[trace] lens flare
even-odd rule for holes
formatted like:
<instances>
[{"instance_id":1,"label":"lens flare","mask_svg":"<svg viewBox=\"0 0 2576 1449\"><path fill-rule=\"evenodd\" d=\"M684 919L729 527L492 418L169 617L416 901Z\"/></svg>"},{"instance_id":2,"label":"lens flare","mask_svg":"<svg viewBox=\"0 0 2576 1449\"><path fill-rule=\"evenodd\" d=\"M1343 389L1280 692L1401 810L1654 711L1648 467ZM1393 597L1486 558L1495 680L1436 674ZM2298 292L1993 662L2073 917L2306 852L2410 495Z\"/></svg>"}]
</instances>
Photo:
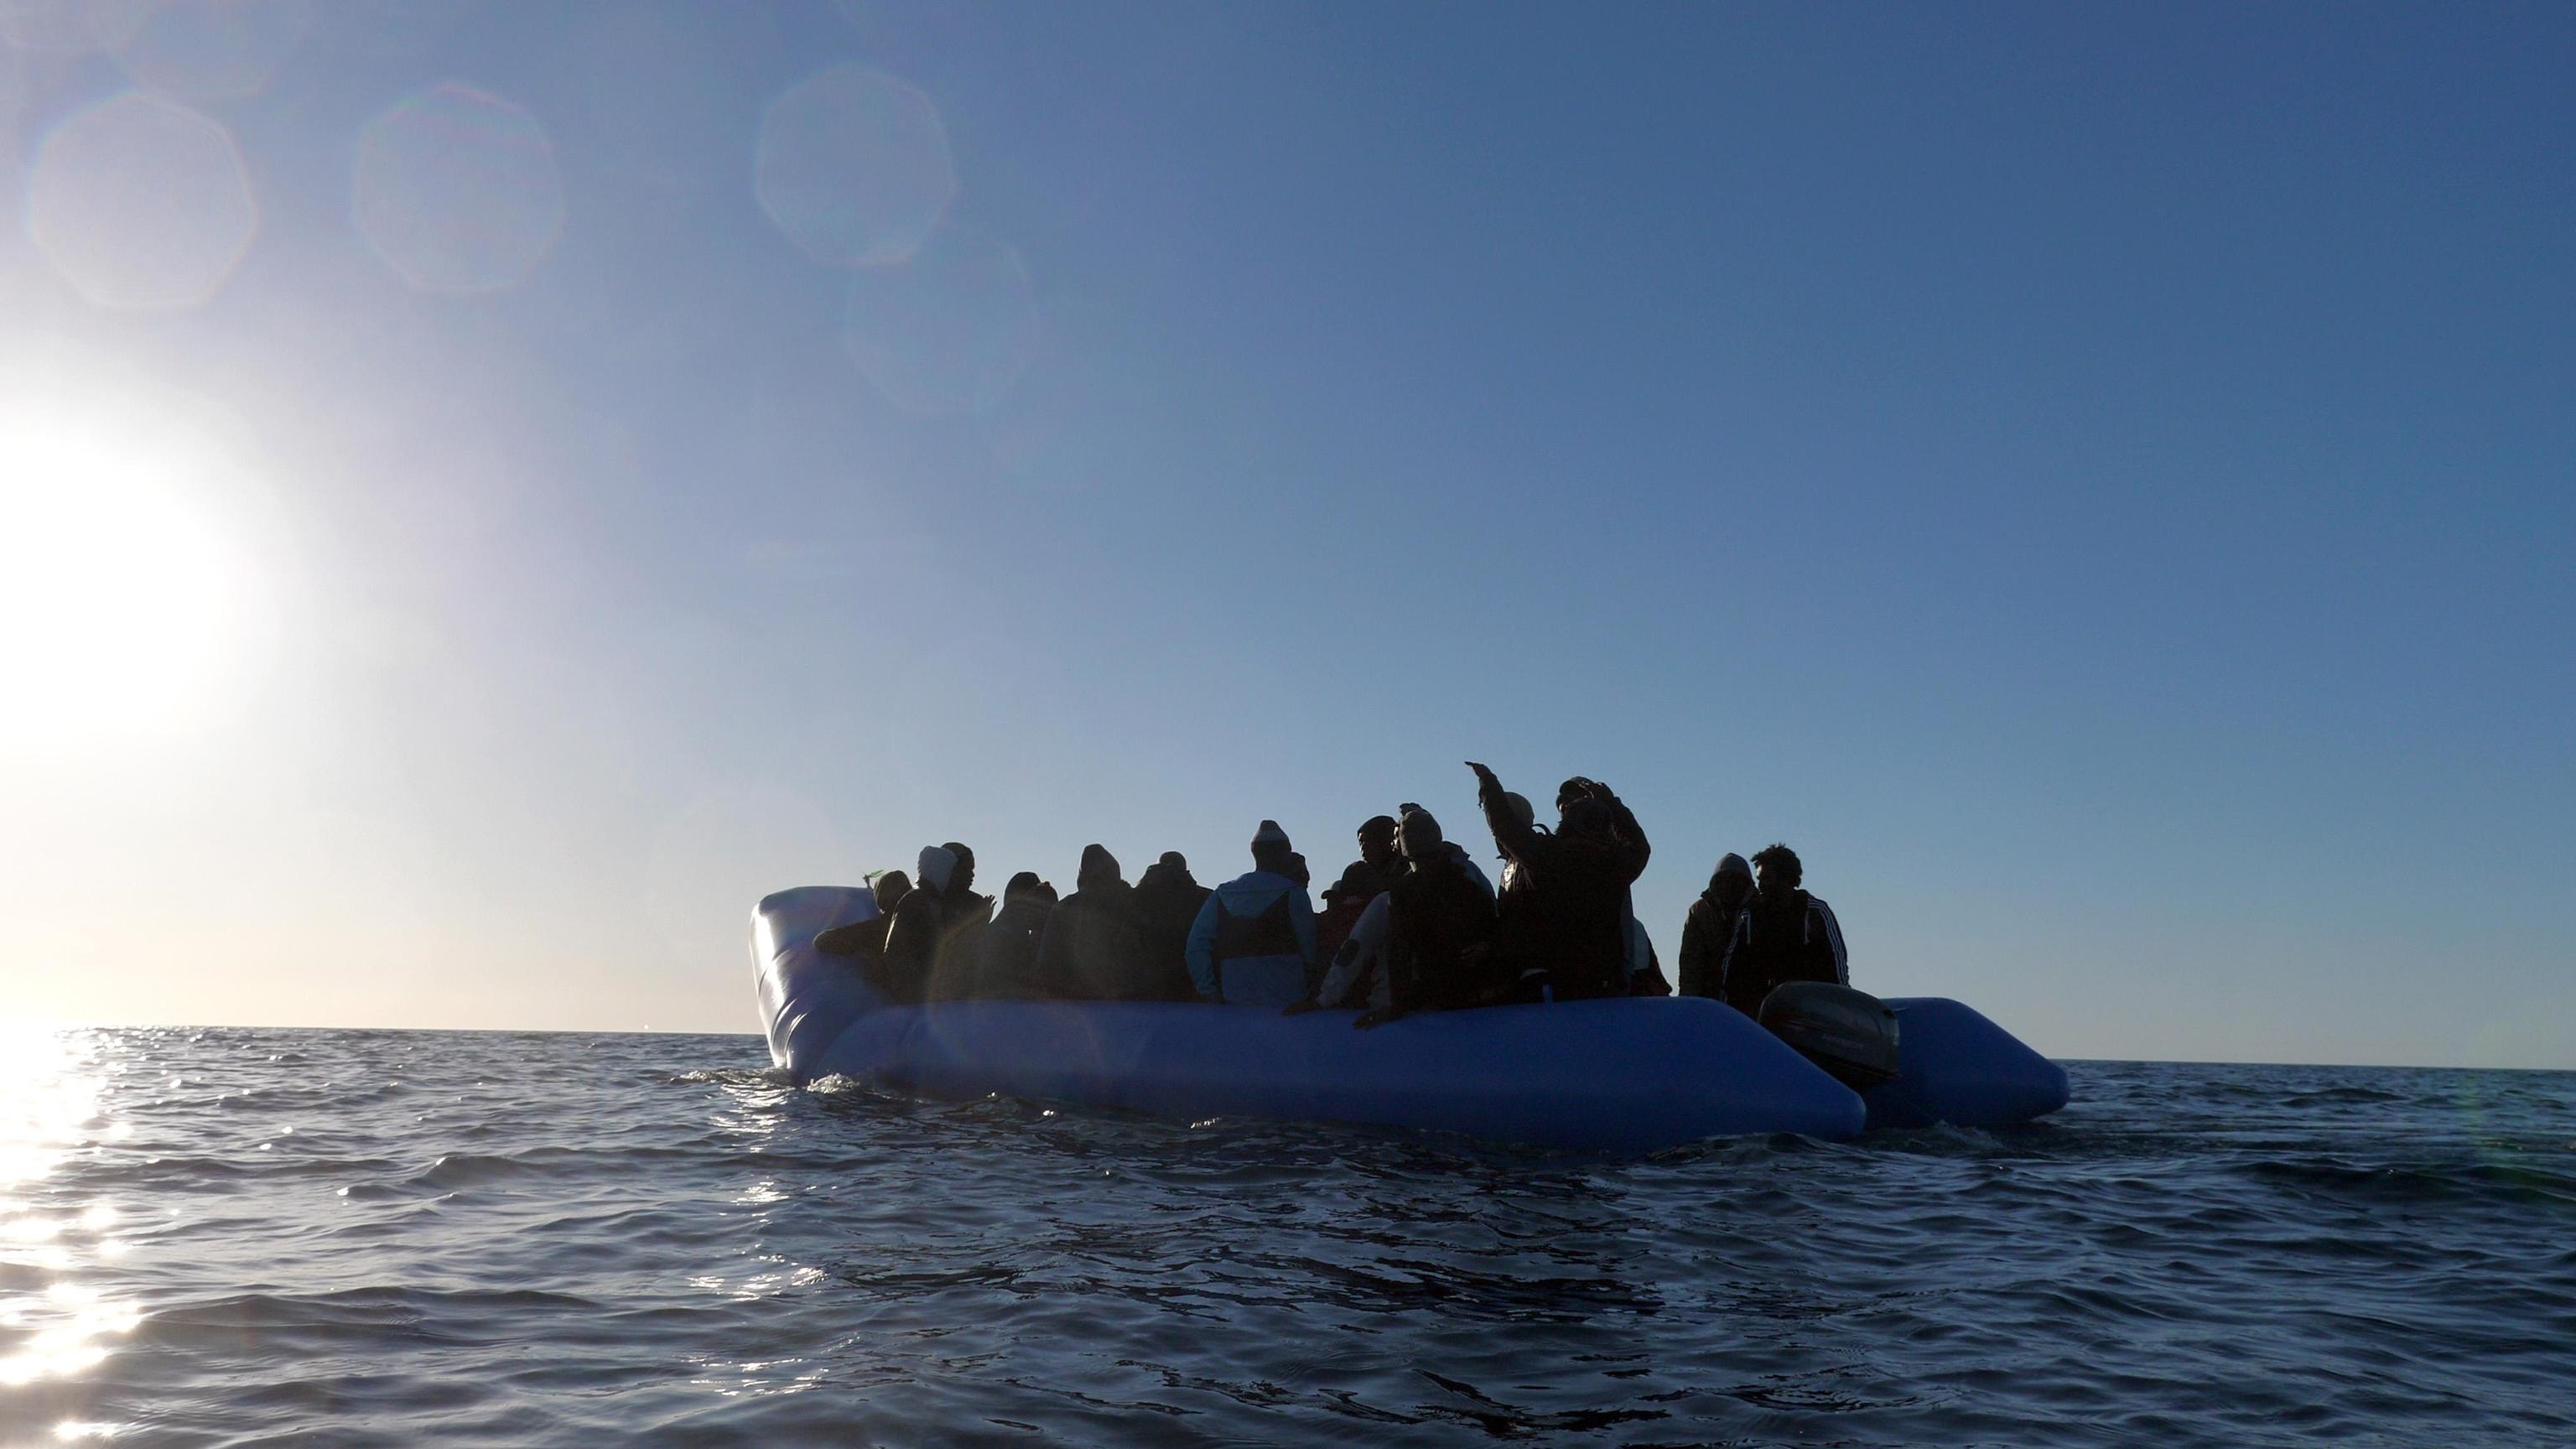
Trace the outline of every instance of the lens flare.
<instances>
[{"instance_id":1,"label":"lens flare","mask_svg":"<svg viewBox=\"0 0 2576 1449\"><path fill-rule=\"evenodd\" d=\"M401 101L373 120L360 137L353 187L352 218L357 230L406 283L421 290L451 295L503 291L524 281L551 249L565 220L565 200L556 152L543 127L529 113L503 99L452 82Z\"/></svg>"},{"instance_id":2,"label":"lens flare","mask_svg":"<svg viewBox=\"0 0 2576 1449\"><path fill-rule=\"evenodd\" d=\"M50 263L88 299L103 306L139 309L181 308L203 303L227 281L247 250L260 221L247 176L229 132L210 118L160 97L128 93L81 111L48 136L36 157L27 197L27 230Z\"/></svg>"},{"instance_id":3,"label":"lens flare","mask_svg":"<svg viewBox=\"0 0 2576 1449\"><path fill-rule=\"evenodd\" d=\"M840 266L881 266L909 260L929 239L955 194L956 181L945 127L927 94L905 82L866 67L842 64L813 75L776 98L763 117L755 154L755 195L765 213L795 245L817 261Z\"/></svg>"}]
</instances>

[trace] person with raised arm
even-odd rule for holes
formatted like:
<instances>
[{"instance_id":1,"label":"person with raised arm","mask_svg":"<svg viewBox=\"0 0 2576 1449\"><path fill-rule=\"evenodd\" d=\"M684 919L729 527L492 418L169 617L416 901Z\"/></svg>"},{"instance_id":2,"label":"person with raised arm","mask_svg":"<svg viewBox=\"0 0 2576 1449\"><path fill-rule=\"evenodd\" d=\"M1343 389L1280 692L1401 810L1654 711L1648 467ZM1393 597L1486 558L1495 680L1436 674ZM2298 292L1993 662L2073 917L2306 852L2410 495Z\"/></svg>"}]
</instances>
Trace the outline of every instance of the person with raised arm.
<instances>
[{"instance_id":1,"label":"person with raised arm","mask_svg":"<svg viewBox=\"0 0 2576 1449\"><path fill-rule=\"evenodd\" d=\"M1500 915L1510 928L1497 947L1501 958L1517 976L1523 999L1572 999L1626 994L1629 975L1629 890L1649 860L1650 844L1633 814L1607 786L1579 776L1568 781L1559 793L1560 817L1554 832L1542 831L1513 808L1509 792L1487 766L1468 761L1479 782L1479 800L1489 828L1507 861L1510 886L1521 898L1503 903Z\"/></svg>"}]
</instances>

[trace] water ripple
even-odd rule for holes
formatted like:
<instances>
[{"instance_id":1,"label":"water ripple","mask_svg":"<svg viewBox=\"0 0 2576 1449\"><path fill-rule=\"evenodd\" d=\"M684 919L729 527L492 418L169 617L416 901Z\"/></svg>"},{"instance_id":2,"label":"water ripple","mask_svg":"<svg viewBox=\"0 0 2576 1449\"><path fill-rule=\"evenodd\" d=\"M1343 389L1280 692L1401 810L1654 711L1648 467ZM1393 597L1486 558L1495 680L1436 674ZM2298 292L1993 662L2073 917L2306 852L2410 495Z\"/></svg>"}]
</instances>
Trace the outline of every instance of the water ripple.
<instances>
[{"instance_id":1,"label":"water ripple","mask_svg":"<svg viewBox=\"0 0 2576 1449\"><path fill-rule=\"evenodd\" d=\"M0 1422L157 1445L305 1436L338 1444L1061 1442L1768 1444L2537 1443L2576 1439L2565 1390L2576 1352L2576 1075L2077 1063L2077 1104L2055 1121L2005 1132L1928 1129L1844 1144L1745 1138L1619 1163L1415 1136L1230 1120L1179 1124L1004 1101L916 1102L843 1081L799 1091L765 1068L749 1038L129 1030L58 1034L0 1080Z\"/></svg>"}]
</instances>

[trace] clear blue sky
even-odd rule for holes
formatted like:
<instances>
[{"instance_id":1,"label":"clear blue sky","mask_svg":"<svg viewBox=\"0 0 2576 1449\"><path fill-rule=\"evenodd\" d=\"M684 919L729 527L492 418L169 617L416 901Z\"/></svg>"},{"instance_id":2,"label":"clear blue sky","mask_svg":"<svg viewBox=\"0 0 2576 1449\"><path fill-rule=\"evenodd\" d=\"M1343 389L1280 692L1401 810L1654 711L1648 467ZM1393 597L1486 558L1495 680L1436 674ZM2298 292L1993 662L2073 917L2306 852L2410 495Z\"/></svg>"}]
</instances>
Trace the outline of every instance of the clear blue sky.
<instances>
[{"instance_id":1,"label":"clear blue sky","mask_svg":"<svg viewBox=\"0 0 2576 1449\"><path fill-rule=\"evenodd\" d=\"M950 837L1067 886L1087 840L1138 868L1168 847L1220 879L1271 815L1328 878L1361 818L1414 798L1473 835L1471 757L1538 798L1575 772L1620 788L1656 843L1637 905L1666 954L1718 854L1787 839L1845 922L1860 986L1962 997L2055 1054L2576 1066L2571 624L2576 624L2576 15L2562 7L659 6L256 2L25 10L0 40L0 150L20 211L0 240L0 498L17 517L6 679L25 725L0 739L0 1013L120 1020L749 1029L746 912L766 889L854 878Z\"/></svg>"}]
</instances>

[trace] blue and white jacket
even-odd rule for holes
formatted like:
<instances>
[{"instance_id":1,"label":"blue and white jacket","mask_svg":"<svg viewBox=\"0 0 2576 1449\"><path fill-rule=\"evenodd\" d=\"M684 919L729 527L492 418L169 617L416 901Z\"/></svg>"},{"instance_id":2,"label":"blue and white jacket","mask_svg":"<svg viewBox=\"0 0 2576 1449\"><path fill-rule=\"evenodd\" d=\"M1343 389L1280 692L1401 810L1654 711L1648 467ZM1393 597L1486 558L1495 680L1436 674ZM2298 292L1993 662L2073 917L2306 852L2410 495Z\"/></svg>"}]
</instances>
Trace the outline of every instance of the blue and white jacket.
<instances>
[{"instance_id":1,"label":"blue and white jacket","mask_svg":"<svg viewBox=\"0 0 2576 1449\"><path fill-rule=\"evenodd\" d=\"M1230 1004L1283 1007L1306 999L1315 938L1313 909L1305 889L1280 873L1256 870L1219 886L1203 905L1190 931L1186 948L1189 971L1202 999Z\"/></svg>"}]
</instances>

